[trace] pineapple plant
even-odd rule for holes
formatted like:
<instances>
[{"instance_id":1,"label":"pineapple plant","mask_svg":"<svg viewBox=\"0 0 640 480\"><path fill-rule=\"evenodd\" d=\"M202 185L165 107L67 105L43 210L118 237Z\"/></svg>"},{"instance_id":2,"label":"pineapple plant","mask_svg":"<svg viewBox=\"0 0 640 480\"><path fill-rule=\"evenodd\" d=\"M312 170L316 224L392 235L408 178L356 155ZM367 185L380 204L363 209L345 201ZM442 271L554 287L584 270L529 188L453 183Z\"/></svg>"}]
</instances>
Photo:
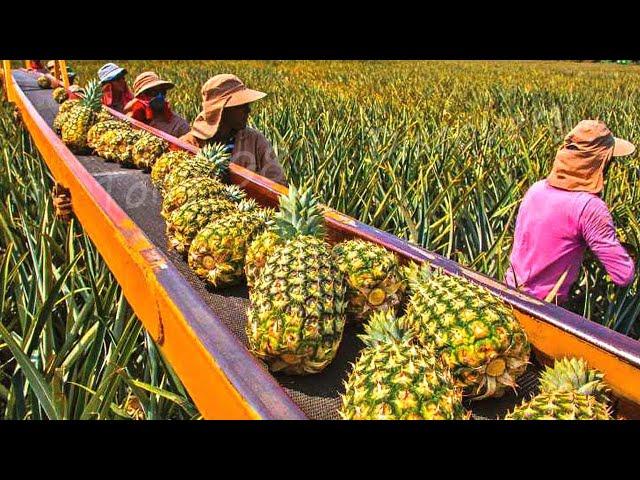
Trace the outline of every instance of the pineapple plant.
<instances>
[{"instance_id":1,"label":"pineapple plant","mask_svg":"<svg viewBox=\"0 0 640 480\"><path fill-rule=\"evenodd\" d=\"M414 341L412 324L404 317L397 318L391 309L383 311L374 311L365 327L365 334L359 336L365 344L345 383L345 393L341 395L342 403L339 413L344 420L428 420L467 419L471 417L462 404L462 392L456 385L452 375L436 356L433 345L421 346Z\"/></svg>"},{"instance_id":2,"label":"pineapple plant","mask_svg":"<svg viewBox=\"0 0 640 480\"><path fill-rule=\"evenodd\" d=\"M68 94L65 88L63 87L58 87L54 89L52 93L52 97L57 103L61 104L67 100L68 98Z\"/></svg>"},{"instance_id":3,"label":"pineapple plant","mask_svg":"<svg viewBox=\"0 0 640 480\"><path fill-rule=\"evenodd\" d=\"M403 299L404 283L401 275L399 262L395 254L376 244L362 240L356 239L340 243L334 246L334 252L339 270L344 274L347 282L348 315L359 322L365 321L375 310L395 310Z\"/></svg>"},{"instance_id":4,"label":"pineapple plant","mask_svg":"<svg viewBox=\"0 0 640 480\"><path fill-rule=\"evenodd\" d=\"M225 181L230 159L230 155L225 151L223 145L213 144L204 146L197 155L181 163L164 177L162 190L166 192L186 179L194 177L209 177L217 179L221 181Z\"/></svg>"},{"instance_id":5,"label":"pineapple plant","mask_svg":"<svg viewBox=\"0 0 640 480\"><path fill-rule=\"evenodd\" d=\"M340 345L346 320L345 315L346 304L344 280L336 266L331 247L324 239L322 216L317 200L307 191L300 192L292 185L288 195L280 197L280 207L273 230L282 240L268 257L251 290L246 331L252 353L266 362L271 371L299 375L303 375L320 372L333 361Z\"/></svg>"},{"instance_id":6,"label":"pineapple plant","mask_svg":"<svg viewBox=\"0 0 640 480\"><path fill-rule=\"evenodd\" d=\"M174 249L181 253L187 253L191 242L197 233L208 224L224 216L237 211L237 204L230 200L222 197L214 197L185 204L173 211L167 220L167 228L166 232L168 240L169 247Z\"/></svg>"},{"instance_id":7,"label":"pineapple plant","mask_svg":"<svg viewBox=\"0 0 640 480\"><path fill-rule=\"evenodd\" d=\"M62 125L62 139L67 146L75 153L86 153L89 149L87 143L87 133L89 129L97 120L96 115L101 106L101 102L102 92L98 83L94 81L87 86L85 96L80 101L78 105L71 109L66 116Z\"/></svg>"},{"instance_id":8,"label":"pineapple plant","mask_svg":"<svg viewBox=\"0 0 640 480\"><path fill-rule=\"evenodd\" d=\"M168 146L167 142L145 131L141 131L141 135L137 141L133 146L132 150L133 162L136 167L143 170L148 171L156 160L159 157L168 150Z\"/></svg>"},{"instance_id":9,"label":"pineapple plant","mask_svg":"<svg viewBox=\"0 0 640 480\"><path fill-rule=\"evenodd\" d=\"M166 192L163 199L161 214L167 220L172 211L189 202L210 198L220 195L225 196L227 189L225 185L219 181L215 179L207 177L195 177L186 180Z\"/></svg>"},{"instance_id":10,"label":"pineapple plant","mask_svg":"<svg viewBox=\"0 0 640 480\"><path fill-rule=\"evenodd\" d=\"M197 233L192 242L188 254L188 264L198 276L204 279L215 288L240 283L244 277L244 265L247 245L253 237L265 228L273 213L272 209L260 209L253 199L241 201L236 207L236 211L208 224Z\"/></svg>"},{"instance_id":11,"label":"pineapple plant","mask_svg":"<svg viewBox=\"0 0 640 480\"><path fill-rule=\"evenodd\" d=\"M595 370L589 370L586 362L582 359L570 358L555 361L553 368L547 368L540 378L540 392L529 400L525 400L511 412L506 415L505 419L512 420L608 420L612 419L607 392L608 388L603 381L603 374Z\"/></svg>"},{"instance_id":12,"label":"pineapple plant","mask_svg":"<svg viewBox=\"0 0 640 480\"><path fill-rule=\"evenodd\" d=\"M42 75L38 77L37 82L38 86L43 89L47 89L51 88L51 82L50 78L45 75Z\"/></svg>"},{"instance_id":13,"label":"pineapple plant","mask_svg":"<svg viewBox=\"0 0 640 480\"><path fill-rule=\"evenodd\" d=\"M466 393L478 400L485 398L502 396L507 387L516 388L516 379L526 370L530 353L530 346L524 331L516 319L511 308L483 288L464 279L451 276L438 271L431 271L426 263L420 268L415 264L403 268L412 293L407 306L407 317L413 322L417 337L423 345L434 344L437 353L452 372L458 386L464 388Z\"/></svg>"},{"instance_id":14,"label":"pineapple plant","mask_svg":"<svg viewBox=\"0 0 640 480\"><path fill-rule=\"evenodd\" d=\"M165 176L173 170L178 165L185 161L192 159L195 156L185 151L169 151L160 156L151 168L151 179L153 184L162 191Z\"/></svg>"},{"instance_id":15,"label":"pineapple plant","mask_svg":"<svg viewBox=\"0 0 640 480\"><path fill-rule=\"evenodd\" d=\"M108 161L117 162L126 167L131 167L134 165L133 160L133 146L141 136L138 130L119 128L110 130L102 134L99 139L96 146L96 153Z\"/></svg>"}]
</instances>

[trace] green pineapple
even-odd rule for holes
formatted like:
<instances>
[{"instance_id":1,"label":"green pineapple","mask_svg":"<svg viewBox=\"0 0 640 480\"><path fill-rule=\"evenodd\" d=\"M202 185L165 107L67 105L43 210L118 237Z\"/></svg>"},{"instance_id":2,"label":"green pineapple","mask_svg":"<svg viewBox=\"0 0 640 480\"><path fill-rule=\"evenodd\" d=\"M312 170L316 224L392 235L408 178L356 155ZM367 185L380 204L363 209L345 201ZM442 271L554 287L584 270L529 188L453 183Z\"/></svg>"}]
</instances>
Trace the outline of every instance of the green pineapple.
<instances>
[{"instance_id":1,"label":"green pineapple","mask_svg":"<svg viewBox=\"0 0 640 480\"><path fill-rule=\"evenodd\" d=\"M231 285L241 282L244 277L243 269L247 245L253 237L265 228L272 214L272 210L260 209L253 199L244 200L236 207L236 211L220 218L208 224L197 233L193 240L189 249L188 260L189 265L194 271L199 276L215 287Z\"/></svg>"},{"instance_id":2,"label":"green pineapple","mask_svg":"<svg viewBox=\"0 0 640 480\"><path fill-rule=\"evenodd\" d=\"M283 240L268 257L250 292L250 306L246 331L252 353L266 362L272 371L290 374L303 375L320 372L332 362L338 350L342 338L345 322L345 287L343 279L335 265L335 260L330 247L324 240L323 222L317 219L322 216L317 200L307 191L299 192L293 185L289 190L289 195L280 199L280 206L274 230ZM298 205L287 220L287 205ZM304 210L306 221L297 223ZM308 225L315 225L315 229L308 229Z\"/></svg>"},{"instance_id":3,"label":"green pineapple","mask_svg":"<svg viewBox=\"0 0 640 480\"><path fill-rule=\"evenodd\" d=\"M511 420L607 420L612 419L607 392L608 388L604 382L602 373L595 370L589 370L585 360L575 358L565 359L555 362L553 369L547 367L540 379L540 393L524 401L504 418Z\"/></svg>"},{"instance_id":4,"label":"green pineapple","mask_svg":"<svg viewBox=\"0 0 640 480\"><path fill-rule=\"evenodd\" d=\"M45 75L42 75L38 77L37 82L38 86L43 89L50 89L51 87L51 82L50 78Z\"/></svg>"},{"instance_id":5,"label":"green pineapple","mask_svg":"<svg viewBox=\"0 0 640 480\"><path fill-rule=\"evenodd\" d=\"M80 103L72 108L66 116L61 130L63 142L75 153L86 153L90 150L87 144L87 134L89 129L97 120L96 114L100 110L101 102L102 92L98 83L94 81L87 86L84 98L80 100Z\"/></svg>"},{"instance_id":6,"label":"green pineapple","mask_svg":"<svg viewBox=\"0 0 640 480\"><path fill-rule=\"evenodd\" d=\"M465 388L467 393L477 399L502 396L507 387L516 388L516 380L526 369L530 353L530 346L525 333L514 316L512 308L481 287L461 278L430 270L428 265L419 268L415 265L403 268L410 284L411 296L407 308L407 316L414 324L418 338L423 345L434 344L436 350L453 374L458 386Z\"/></svg>"},{"instance_id":7,"label":"green pineapple","mask_svg":"<svg viewBox=\"0 0 640 480\"><path fill-rule=\"evenodd\" d=\"M237 203L222 197L214 197L185 204L173 211L167 220L167 236L170 248L174 249L181 253L187 253L191 242L197 233L210 223L232 213L237 212Z\"/></svg>"},{"instance_id":8,"label":"green pineapple","mask_svg":"<svg viewBox=\"0 0 640 480\"><path fill-rule=\"evenodd\" d=\"M395 254L376 244L357 239L340 243L334 246L334 254L336 255L338 268L346 276L347 286L348 312L353 319L360 322L364 321L375 311L395 310L403 299L404 283L401 276L399 263Z\"/></svg>"},{"instance_id":9,"label":"green pineapple","mask_svg":"<svg viewBox=\"0 0 640 480\"><path fill-rule=\"evenodd\" d=\"M360 336L365 345L353 367L345 384L345 394L341 395L342 403L339 413L344 420L408 420L467 419L471 416L462 406L462 391L456 387L454 380L450 373L437 358L433 346L420 346L414 341L412 325L404 318L396 318L391 310L374 312L365 326L365 335Z\"/></svg>"}]
</instances>

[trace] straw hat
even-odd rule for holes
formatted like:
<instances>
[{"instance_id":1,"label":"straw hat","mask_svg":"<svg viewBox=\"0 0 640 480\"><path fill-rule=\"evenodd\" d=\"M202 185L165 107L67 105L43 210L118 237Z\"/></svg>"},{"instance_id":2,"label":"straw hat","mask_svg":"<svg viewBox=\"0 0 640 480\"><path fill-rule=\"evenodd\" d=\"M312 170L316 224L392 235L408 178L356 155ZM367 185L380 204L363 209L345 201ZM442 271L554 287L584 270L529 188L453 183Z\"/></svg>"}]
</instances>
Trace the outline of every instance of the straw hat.
<instances>
[{"instance_id":1,"label":"straw hat","mask_svg":"<svg viewBox=\"0 0 640 480\"><path fill-rule=\"evenodd\" d=\"M225 107L231 107L250 103L265 97L266 93L261 92L247 88L244 84L237 76L230 74L222 74L212 77L202 86L203 110L195 119L192 126L192 135L202 140L206 140L214 136L218 129L222 115L222 112Z\"/></svg>"},{"instance_id":2,"label":"straw hat","mask_svg":"<svg viewBox=\"0 0 640 480\"><path fill-rule=\"evenodd\" d=\"M134 95L136 97L145 91L155 87L162 86L170 89L175 86L172 82L165 80L160 79L156 73L151 71L147 71L142 73L136 77L132 87Z\"/></svg>"},{"instance_id":3,"label":"straw hat","mask_svg":"<svg viewBox=\"0 0 640 480\"><path fill-rule=\"evenodd\" d=\"M614 137L604 122L595 120L582 120L565 138L563 144L558 151L548 181L551 186L567 190L599 193L604 187L604 170L608 162L614 157L619 157L632 154L635 150L635 146L629 141Z\"/></svg>"}]
</instances>

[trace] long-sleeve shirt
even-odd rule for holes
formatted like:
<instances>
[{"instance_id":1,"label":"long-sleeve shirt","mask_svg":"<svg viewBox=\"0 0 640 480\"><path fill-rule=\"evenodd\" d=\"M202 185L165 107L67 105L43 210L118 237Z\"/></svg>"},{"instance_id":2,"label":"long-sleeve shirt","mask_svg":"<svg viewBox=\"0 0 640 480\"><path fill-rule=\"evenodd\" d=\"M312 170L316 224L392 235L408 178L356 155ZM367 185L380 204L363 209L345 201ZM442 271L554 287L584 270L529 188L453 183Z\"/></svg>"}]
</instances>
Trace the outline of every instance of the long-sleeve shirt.
<instances>
[{"instance_id":1,"label":"long-sleeve shirt","mask_svg":"<svg viewBox=\"0 0 640 480\"><path fill-rule=\"evenodd\" d=\"M545 179L534 184L527 192L521 204L516 221L513 247L510 258L511 265L506 274L506 283L541 299L545 298L566 271L567 275L557 293L558 301L566 301L571 286L578 278L585 250L588 246L603 265L614 283L619 286L626 286L634 280L635 264L617 238L612 217L604 201L597 195L585 192L563 190L550 186Z\"/></svg>"},{"instance_id":2,"label":"long-sleeve shirt","mask_svg":"<svg viewBox=\"0 0 640 480\"><path fill-rule=\"evenodd\" d=\"M288 185L282 168L278 161L275 153L269 142L262 133L254 129L248 127L236 132L234 139L234 145L231 161L254 172L282 185ZM180 139L197 147L202 149L206 142L196 137L190 132L180 138Z\"/></svg>"}]
</instances>

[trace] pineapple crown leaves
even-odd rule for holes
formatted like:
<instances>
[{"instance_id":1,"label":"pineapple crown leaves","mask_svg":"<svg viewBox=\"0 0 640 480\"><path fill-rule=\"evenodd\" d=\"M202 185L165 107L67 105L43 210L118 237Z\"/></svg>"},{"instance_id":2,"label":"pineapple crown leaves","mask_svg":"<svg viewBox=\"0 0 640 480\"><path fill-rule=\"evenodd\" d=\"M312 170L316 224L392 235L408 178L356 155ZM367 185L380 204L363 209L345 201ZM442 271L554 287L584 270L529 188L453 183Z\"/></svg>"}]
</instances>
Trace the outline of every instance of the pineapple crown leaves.
<instances>
[{"instance_id":1,"label":"pineapple crown leaves","mask_svg":"<svg viewBox=\"0 0 640 480\"><path fill-rule=\"evenodd\" d=\"M257 203L254 199L250 198L246 199L244 199L238 203L237 208L239 212L241 212L245 213L252 212L258 209L259 208Z\"/></svg>"},{"instance_id":2,"label":"pineapple crown leaves","mask_svg":"<svg viewBox=\"0 0 640 480\"><path fill-rule=\"evenodd\" d=\"M95 112L99 111L101 107L102 97L102 90L98 81L92 79L87 85L85 89L85 94L81 101L82 105L86 106Z\"/></svg>"},{"instance_id":3,"label":"pineapple crown leaves","mask_svg":"<svg viewBox=\"0 0 640 480\"><path fill-rule=\"evenodd\" d=\"M601 398L606 398L607 387L603 380L604 375L595 369L589 370L585 360L576 358L564 358L555 362L553 368L546 367L545 371L540 378L540 385L541 391L546 393L561 392L574 392L586 395L592 395Z\"/></svg>"},{"instance_id":4,"label":"pineapple crown leaves","mask_svg":"<svg viewBox=\"0 0 640 480\"><path fill-rule=\"evenodd\" d=\"M275 215L274 222L272 230L282 238L291 238L302 235L307 235L319 237L323 237L325 233L324 224L324 218L321 207L317 199L314 195L310 187L299 190L294 185L290 185L288 194L280 197L280 209Z\"/></svg>"},{"instance_id":5,"label":"pineapple crown leaves","mask_svg":"<svg viewBox=\"0 0 640 480\"><path fill-rule=\"evenodd\" d=\"M217 143L212 143L204 146L199 152L197 156L201 159L212 163L214 167L214 173L217 178L223 179L227 177L231 156L227 151L225 145Z\"/></svg>"},{"instance_id":6,"label":"pineapple crown leaves","mask_svg":"<svg viewBox=\"0 0 640 480\"><path fill-rule=\"evenodd\" d=\"M231 201L236 203L240 202L246 198L246 193L241 188L236 185L226 185L224 188L224 196Z\"/></svg>"},{"instance_id":7,"label":"pineapple crown leaves","mask_svg":"<svg viewBox=\"0 0 640 480\"><path fill-rule=\"evenodd\" d=\"M412 341L415 336L415 332L410 321L407 317L397 317L391 309L384 311L377 311L372 314L368 323L364 325L365 334L357 336L369 347L374 347L379 345L408 343Z\"/></svg>"}]
</instances>

